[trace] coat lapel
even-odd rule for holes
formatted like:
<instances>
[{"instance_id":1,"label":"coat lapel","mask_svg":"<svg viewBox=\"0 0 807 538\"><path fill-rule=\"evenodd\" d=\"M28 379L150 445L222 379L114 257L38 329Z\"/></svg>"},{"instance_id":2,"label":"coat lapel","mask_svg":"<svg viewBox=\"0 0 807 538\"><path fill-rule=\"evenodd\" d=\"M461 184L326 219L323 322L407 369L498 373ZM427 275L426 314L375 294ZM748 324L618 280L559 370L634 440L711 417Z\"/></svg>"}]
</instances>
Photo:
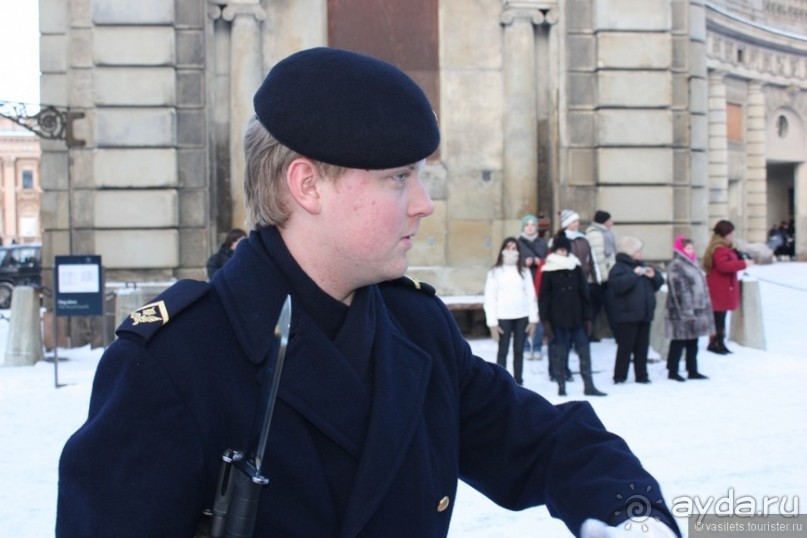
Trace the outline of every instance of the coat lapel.
<instances>
[{"instance_id":1,"label":"coat lapel","mask_svg":"<svg viewBox=\"0 0 807 538\"><path fill-rule=\"evenodd\" d=\"M373 352L374 358L374 388L366 440L362 451L362 455L343 523L342 536L352 537L358 534L382 501L387 491L396 477L423 416L423 409L431 368L431 357L401 334L389 316L378 288L373 287L374 305L378 314Z\"/></svg>"},{"instance_id":2,"label":"coat lapel","mask_svg":"<svg viewBox=\"0 0 807 538\"><path fill-rule=\"evenodd\" d=\"M322 332L305 312L298 310L293 319L293 325L296 329L290 341L279 392L279 397L307 419L333 441L358 460L361 453L371 402L369 392L354 370L332 342Z\"/></svg>"}]
</instances>

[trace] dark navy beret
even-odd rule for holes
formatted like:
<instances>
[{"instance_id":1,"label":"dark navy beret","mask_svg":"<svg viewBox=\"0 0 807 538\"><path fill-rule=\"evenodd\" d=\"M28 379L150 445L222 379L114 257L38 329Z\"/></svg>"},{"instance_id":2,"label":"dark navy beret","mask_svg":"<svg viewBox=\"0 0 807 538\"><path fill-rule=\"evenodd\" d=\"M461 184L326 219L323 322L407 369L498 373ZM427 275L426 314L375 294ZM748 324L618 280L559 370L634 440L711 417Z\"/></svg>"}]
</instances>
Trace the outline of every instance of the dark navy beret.
<instances>
[{"instance_id":1,"label":"dark navy beret","mask_svg":"<svg viewBox=\"0 0 807 538\"><path fill-rule=\"evenodd\" d=\"M326 163L349 168L384 169L412 164L429 156L437 149L440 138L436 115L421 88L403 71L389 63L358 53L330 48L314 48L292 54L273 67L254 96L254 107L258 120L279 142L300 154Z\"/></svg>"}]
</instances>

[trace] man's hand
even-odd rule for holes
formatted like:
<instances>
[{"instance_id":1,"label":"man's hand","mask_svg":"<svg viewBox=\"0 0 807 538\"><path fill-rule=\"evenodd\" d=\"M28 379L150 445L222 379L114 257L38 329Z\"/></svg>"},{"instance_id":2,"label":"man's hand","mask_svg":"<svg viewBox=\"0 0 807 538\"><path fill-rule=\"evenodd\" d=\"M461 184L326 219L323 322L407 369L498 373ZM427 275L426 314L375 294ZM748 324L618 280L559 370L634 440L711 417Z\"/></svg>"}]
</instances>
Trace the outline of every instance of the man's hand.
<instances>
[{"instance_id":1,"label":"man's hand","mask_svg":"<svg viewBox=\"0 0 807 538\"><path fill-rule=\"evenodd\" d=\"M652 266L646 266L645 269L644 275L651 279L655 276L655 272Z\"/></svg>"},{"instance_id":2,"label":"man's hand","mask_svg":"<svg viewBox=\"0 0 807 538\"><path fill-rule=\"evenodd\" d=\"M677 538L675 533L667 526L651 517L640 522L628 521L617 527L610 527L601 521L593 519L586 520L581 527L580 538L638 538L643 536L646 538Z\"/></svg>"},{"instance_id":3,"label":"man's hand","mask_svg":"<svg viewBox=\"0 0 807 538\"><path fill-rule=\"evenodd\" d=\"M491 335L491 337L493 341L498 343L500 339L500 335L504 332L503 331L499 326L492 326L494 327L489 327Z\"/></svg>"}]
</instances>

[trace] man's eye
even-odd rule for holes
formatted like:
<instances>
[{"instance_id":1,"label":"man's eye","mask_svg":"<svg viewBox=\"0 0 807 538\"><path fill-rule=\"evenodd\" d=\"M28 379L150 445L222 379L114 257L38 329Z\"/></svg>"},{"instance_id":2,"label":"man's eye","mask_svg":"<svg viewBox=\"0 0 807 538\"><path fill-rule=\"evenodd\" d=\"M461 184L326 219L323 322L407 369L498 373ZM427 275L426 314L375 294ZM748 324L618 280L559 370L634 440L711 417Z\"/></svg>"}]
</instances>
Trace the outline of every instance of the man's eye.
<instances>
[{"instance_id":1,"label":"man's eye","mask_svg":"<svg viewBox=\"0 0 807 538\"><path fill-rule=\"evenodd\" d=\"M409 172L404 172L402 173L393 175L392 177L394 181L401 184L404 183L409 176Z\"/></svg>"}]
</instances>

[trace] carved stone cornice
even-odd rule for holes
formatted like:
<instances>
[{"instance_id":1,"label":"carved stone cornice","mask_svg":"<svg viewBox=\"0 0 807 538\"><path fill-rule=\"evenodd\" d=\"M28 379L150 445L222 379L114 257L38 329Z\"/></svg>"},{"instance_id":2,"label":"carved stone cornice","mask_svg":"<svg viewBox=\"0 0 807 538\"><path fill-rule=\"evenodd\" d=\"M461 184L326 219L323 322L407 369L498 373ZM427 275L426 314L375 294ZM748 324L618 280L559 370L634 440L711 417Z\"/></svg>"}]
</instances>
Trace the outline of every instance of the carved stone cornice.
<instances>
[{"instance_id":1,"label":"carved stone cornice","mask_svg":"<svg viewBox=\"0 0 807 538\"><path fill-rule=\"evenodd\" d=\"M559 19L557 3L537 0L503 0L502 5L502 14L499 22L504 26L511 25L516 19L529 19L533 25L554 25Z\"/></svg>"}]
</instances>

